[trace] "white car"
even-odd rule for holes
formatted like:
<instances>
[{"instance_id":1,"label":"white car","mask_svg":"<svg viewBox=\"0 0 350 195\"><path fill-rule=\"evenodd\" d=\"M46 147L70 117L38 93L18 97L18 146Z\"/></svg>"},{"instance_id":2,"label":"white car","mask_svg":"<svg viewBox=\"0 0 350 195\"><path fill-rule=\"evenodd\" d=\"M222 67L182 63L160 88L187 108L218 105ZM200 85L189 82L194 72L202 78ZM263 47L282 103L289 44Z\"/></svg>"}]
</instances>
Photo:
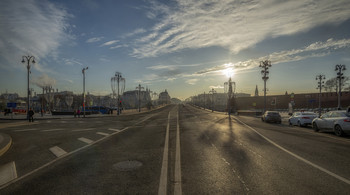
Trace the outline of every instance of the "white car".
<instances>
[{"instance_id":1,"label":"white car","mask_svg":"<svg viewBox=\"0 0 350 195\"><path fill-rule=\"evenodd\" d=\"M319 118L314 119L312 123L313 128L315 131L324 130L332 130L338 136L343 136L345 132L346 133L350 133L350 112L342 111L331 111L324 114Z\"/></svg>"},{"instance_id":2,"label":"white car","mask_svg":"<svg viewBox=\"0 0 350 195\"><path fill-rule=\"evenodd\" d=\"M312 112L294 112L292 116L289 119L289 125L293 125L304 126L311 125L313 120L314 119L318 117L318 115Z\"/></svg>"}]
</instances>

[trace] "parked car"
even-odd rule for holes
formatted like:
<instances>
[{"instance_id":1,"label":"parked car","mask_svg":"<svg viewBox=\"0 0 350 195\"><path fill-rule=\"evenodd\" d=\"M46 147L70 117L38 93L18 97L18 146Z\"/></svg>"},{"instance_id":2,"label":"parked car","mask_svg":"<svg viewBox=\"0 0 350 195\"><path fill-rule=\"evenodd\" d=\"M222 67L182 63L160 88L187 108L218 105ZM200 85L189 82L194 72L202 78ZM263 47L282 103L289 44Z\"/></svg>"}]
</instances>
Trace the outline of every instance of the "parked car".
<instances>
[{"instance_id":1,"label":"parked car","mask_svg":"<svg viewBox=\"0 0 350 195\"><path fill-rule=\"evenodd\" d=\"M331 111L324 114L319 118L315 118L312 122L313 129L316 131L323 130L332 130L338 136L342 136L346 133L350 133L350 113L346 111Z\"/></svg>"},{"instance_id":2,"label":"parked car","mask_svg":"<svg viewBox=\"0 0 350 195\"><path fill-rule=\"evenodd\" d=\"M288 121L289 121L289 125L297 125L301 127L301 126L305 126L313 124L312 123L313 119L317 118L319 116L316 113L312 112L294 112L292 116L290 117Z\"/></svg>"},{"instance_id":3,"label":"parked car","mask_svg":"<svg viewBox=\"0 0 350 195\"><path fill-rule=\"evenodd\" d=\"M281 123L281 114L280 116L279 112L273 111L267 111L262 115L261 120L265 122L272 122Z\"/></svg>"}]
</instances>

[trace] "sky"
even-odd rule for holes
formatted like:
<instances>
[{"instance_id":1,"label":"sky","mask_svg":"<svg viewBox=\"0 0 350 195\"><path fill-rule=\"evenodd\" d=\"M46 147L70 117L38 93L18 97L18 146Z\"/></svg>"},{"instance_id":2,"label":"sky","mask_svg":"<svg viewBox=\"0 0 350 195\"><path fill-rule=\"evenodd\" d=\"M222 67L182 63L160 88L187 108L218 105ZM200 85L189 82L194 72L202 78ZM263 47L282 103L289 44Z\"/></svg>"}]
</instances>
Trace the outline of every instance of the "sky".
<instances>
[{"instance_id":1,"label":"sky","mask_svg":"<svg viewBox=\"0 0 350 195\"><path fill-rule=\"evenodd\" d=\"M254 94L257 85L261 96L264 84L259 66L261 61L270 60L271 64L267 83L268 95L284 94L285 92L304 93L317 92L316 76L323 73L327 80L336 76L335 65L344 63L349 69L344 71L344 76L350 76L350 5L349 0L294 0L290 1L268 0L261 1L255 0L168 0L126 0L58 0L1 0L0 5L0 93L17 93L21 96L26 96L27 84L27 63L21 63L23 56L35 56L35 64L30 63L30 88L40 94L42 85L51 85L60 91L72 91L76 93L83 93L83 79L82 68L89 67L85 72L86 80L86 91L95 95L107 95L112 93L111 79L117 72L121 72L126 81L126 90L134 90L139 84L157 93L167 90L170 96L184 99L214 89L218 92L224 92L224 82L228 81L227 71L236 85L236 92Z\"/></svg>"}]
</instances>

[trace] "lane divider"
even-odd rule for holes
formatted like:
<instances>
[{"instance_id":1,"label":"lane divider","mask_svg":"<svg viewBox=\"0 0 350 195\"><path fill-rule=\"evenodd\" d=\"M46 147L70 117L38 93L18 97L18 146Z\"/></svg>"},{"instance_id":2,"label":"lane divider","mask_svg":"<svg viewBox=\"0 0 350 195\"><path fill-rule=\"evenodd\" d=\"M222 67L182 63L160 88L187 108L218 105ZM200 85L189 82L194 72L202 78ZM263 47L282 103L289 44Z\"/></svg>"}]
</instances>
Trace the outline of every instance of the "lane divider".
<instances>
[{"instance_id":1,"label":"lane divider","mask_svg":"<svg viewBox=\"0 0 350 195\"><path fill-rule=\"evenodd\" d=\"M94 141L83 137L79 138L78 139L78 140L88 144L94 143L92 142Z\"/></svg>"},{"instance_id":2,"label":"lane divider","mask_svg":"<svg viewBox=\"0 0 350 195\"><path fill-rule=\"evenodd\" d=\"M169 125L170 117L170 112L169 110L167 126L166 131L165 141L163 154L163 158L161 171L159 187L158 191L158 195L166 195L167 193L167 185L168 167L168 158L169 140L169 133L170 123Z\"/></svg>"},{"instance_id":3,"label":"lane divider","mask_svg":"<svg viewBox=\"0 0 350 195\"><path fill-rule=\"evenodd\" d=\"M181 163L180 146L180 136L179 119L179 113L177 110L177 125L176 142L176 150L175 167L175 173L174 194L177 195L181 195L182 193L182 187L181 182L182 184L181 175Z\"/></svg>"}]
</instances>

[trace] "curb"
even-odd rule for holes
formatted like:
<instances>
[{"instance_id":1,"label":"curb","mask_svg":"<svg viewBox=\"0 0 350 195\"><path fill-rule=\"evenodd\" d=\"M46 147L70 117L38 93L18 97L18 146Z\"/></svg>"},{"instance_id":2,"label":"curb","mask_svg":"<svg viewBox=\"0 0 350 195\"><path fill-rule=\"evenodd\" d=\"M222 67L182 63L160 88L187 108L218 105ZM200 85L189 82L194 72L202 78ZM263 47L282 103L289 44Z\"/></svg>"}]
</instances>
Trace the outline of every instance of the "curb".
<instances>
[{"instance_id":1,"label":"curb","mask_svg":"<svg viewBox=\"0 0 350 195\"><path fill-rule=\"evenodd\" d=\"M0 157L7 152L12 144L12 139L9 135L1 133L0 134ZM2 141L1 139L2 137Z\"/></svg>"}]
</instances>

